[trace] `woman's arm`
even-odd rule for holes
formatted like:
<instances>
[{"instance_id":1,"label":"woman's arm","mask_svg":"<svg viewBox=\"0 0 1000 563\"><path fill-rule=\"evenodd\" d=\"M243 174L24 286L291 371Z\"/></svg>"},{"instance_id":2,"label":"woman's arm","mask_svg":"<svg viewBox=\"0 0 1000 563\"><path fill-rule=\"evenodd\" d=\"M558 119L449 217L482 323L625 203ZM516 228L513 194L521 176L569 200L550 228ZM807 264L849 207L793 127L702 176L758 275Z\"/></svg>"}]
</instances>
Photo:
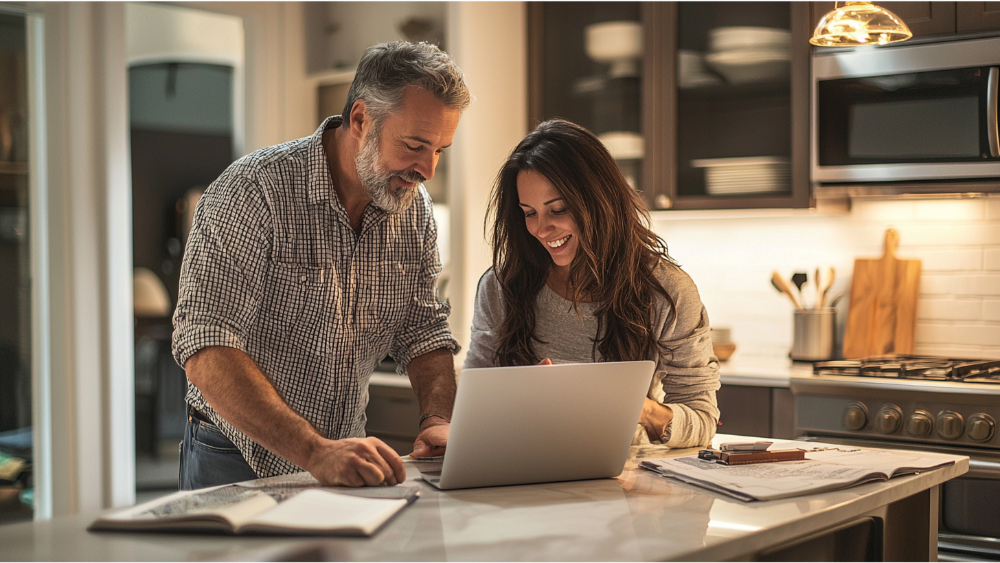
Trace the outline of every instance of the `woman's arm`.
<instances>
[{"instance_id":1,"label":"woman's arm","mask_svg":"<svg viewBox=\"0 0 1000 563\"><path fill-rule=\"evenodd\" d=\"M661 349L656 354L656 383L652 386L643 411L642 423L652 441L659 441L671 447L690 447L707 445L715 435L719 417L715 393L720 386L717 360L712 350L709 319L693 281L679 268L668 266L662 268L664 285L671 290L676 306L676 314L672 314L670 306L665 299L660 299L656 320Z\"/></svg>"},{"instance_id":2,"label":"woman's arm","mask_svg":"<svg viewBox=\"0 0 1000 563\"><path fill-rule=\"evenodd\" d=\"M502 319L501 315L502 305L500 287L492 269L486 271L480 279L477 289L471 334L471 338L464 364L464 368L493 367L498 338L495 329Z\"/></svg>"}]
</instances>

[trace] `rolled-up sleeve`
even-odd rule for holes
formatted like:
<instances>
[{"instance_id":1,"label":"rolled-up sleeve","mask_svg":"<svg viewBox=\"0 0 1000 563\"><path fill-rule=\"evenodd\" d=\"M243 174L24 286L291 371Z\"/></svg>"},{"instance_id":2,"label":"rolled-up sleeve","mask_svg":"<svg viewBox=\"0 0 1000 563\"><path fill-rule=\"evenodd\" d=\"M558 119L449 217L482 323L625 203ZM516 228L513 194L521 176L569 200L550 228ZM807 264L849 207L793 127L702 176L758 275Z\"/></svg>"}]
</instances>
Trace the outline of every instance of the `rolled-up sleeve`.
<instances>
[{"instance_id":1,"label":"rolled-up sleeve","mask_svg":"<svg viewBox=\"0 0 1000 563\"><path fill-rule=\"evenodd\" d=\"M654 382L649 396L673 410L673 418L660 440L663 444L676 448L708 445L715 435L719 418L716 396L716 391L720 388L719 365L712 348L709 319L693 281L680 269L666 280L676 305L676 315L669 315L669 307L666 307L659 343L662 352L658 354Z\"/></svg>"},{"instance_id":2,"label":"rolled-up sleeve","mask_svg":"<svg viewBox=\"0 0 1000 563\"><path fill-rule=\"evenodd\" d=\"M199 201L182 263L179 296L173 319L174 329L172 347L175 360L182 368L189 358L203 348L214 346L232 347L247 353L247 341L259 311L270 253L272 232L271 215L260 189L246 177L226 173L213 183Z\"/></svg>"},{"instance_id":3,"label":"rolled-up sleeve","mask_svg":"<svg viewBox=\"0 0 1000 563\"><path fill-rule=\"evenodd\" d=\"M405 374L409 364L415 358L438 349L446 349L454 354L459 351L460 346L452 334L448 321L451 310L450 303L439 301L437 294L437 287L442 271L437 243L437 228L429 198L421 203L426 206L426 215L428 219L425 229L416 290L409 306L406 317L390 348L390 353L399 365L397 369L400 374Z\"/></svg>"}]
</instances>

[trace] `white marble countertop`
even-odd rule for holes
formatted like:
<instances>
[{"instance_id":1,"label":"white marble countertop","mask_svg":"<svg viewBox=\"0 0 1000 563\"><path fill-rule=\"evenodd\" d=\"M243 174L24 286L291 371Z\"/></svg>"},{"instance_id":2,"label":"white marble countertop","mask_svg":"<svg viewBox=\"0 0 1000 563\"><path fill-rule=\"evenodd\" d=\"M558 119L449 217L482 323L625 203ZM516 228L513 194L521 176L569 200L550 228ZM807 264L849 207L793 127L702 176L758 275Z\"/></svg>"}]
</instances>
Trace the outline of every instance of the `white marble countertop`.
<instances>
[{"instance_id":1,"label":"white marble countertop","mask_svg":"<svg viewBox=\"0 0 1000 563\"><path fill-rule=\"evenodd\" d=\"M725 362L720 362L720 372L721 382L725 385L738 385L789 388L791 377L810 375L812 371L812 363L794 362L787 358L773 357L764 357L741 355L737 352L731 359ZM370 382L373 385L395 387L410 387L409 378L392 373L375 371L372 375Z\"/></svg>"},{"instance_id":2,"label":"white marble countertop","mask_svg":"<svg viewBox=\"0 0 1000 563\"><path fill-rule=\"evenodd\" d=\"M789 388L791 377L808 375L812 374L813 364L806 362L794 362L786 357L773 357L741 355L738 350L727 362L720 362L720 377L723 385L740 385Z\"/></svg>"},{"instance_id":3,"label":"white marble countertop","mask_svg":"<svg viewBox=\"0 0 1000 563\"><path fill-rule=\"evenodd\" d=\"M439 491L421 482L415 469L407 463L410 484L422 486L422 496L371 538L281 538L170 534L89 532L85 530L95 514L61 517L48 521L0 526L0 558L7 560L101 560L267 560L446 561L568 560L572 561L709 560L733 560L833 526L931 488L968 471L968 458L957 456L953 466L834 492L775 501L744 503L636 469L636 457L669 457L695 454L695 449L667 451L658 446L634 450L623 474L614 479L447 491ZM732 440L733 436L719 435L716 442Z\"/></svg>"}]
</instances>

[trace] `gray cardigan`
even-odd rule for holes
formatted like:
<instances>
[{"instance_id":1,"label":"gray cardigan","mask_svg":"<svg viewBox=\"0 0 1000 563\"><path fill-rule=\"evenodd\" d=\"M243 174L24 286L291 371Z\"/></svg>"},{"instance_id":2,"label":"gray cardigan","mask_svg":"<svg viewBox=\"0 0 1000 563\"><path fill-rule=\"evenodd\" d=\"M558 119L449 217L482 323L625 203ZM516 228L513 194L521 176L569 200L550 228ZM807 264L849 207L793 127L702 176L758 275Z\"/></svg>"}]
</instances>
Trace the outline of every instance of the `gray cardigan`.
<instances>
[{"instance_id":1,"label":"gray cardigan","mask_svg":"<svg viewBox=\"0 0 1000 563\"><path fill-rule=\"evenodd\" d=\"M714 437L719 417L715 391L720 388L718 362L712 350L709 319L694 283L679 267L663 262L654 273L677 304L677 315L671 316L671 305L662 295L658 295L653 325L661 345L672 351L672 357L667 357L655 350L648 359L657 362L648 397L670 407L674 418L661 438L661 443L671 447L691 447L708 445ZM545 285L536 299L537 312L535 336L542 342L532 342L538 358L550 358L554 363L602 361L600 353L594 349L593 340L597 334L597 320L593 315L594 303L578 304L579 316L569 300L564 299ZM481 278L478 286L470 346L464 365L468 368L493 366L497 335L493 330L502 322L504 306L499 282L491 268ZM646 434L637 430L637 441Z\"/></svg>"}]
</instances>

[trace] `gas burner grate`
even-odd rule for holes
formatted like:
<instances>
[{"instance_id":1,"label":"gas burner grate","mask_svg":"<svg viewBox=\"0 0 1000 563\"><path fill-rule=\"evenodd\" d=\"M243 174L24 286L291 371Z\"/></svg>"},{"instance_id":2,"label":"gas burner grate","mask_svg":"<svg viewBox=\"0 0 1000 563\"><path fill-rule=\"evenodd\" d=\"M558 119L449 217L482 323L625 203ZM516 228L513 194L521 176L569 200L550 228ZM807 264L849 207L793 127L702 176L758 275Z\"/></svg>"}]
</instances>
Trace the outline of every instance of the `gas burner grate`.
<instances>
[{"instance_id":1,"label":"gas burner grate","mask_svg":"<svg viewBox=\"0 0 1000 563\"><path fill-rule=\"evenodd\" d=\"M1000 360L982 360L954 359L914 356L890 356L855 360L846 360L815 363L813 371L817 375L854 376L941 381L949 381L977 383L1000 383Z\"/></svg>"}]
</instances>

